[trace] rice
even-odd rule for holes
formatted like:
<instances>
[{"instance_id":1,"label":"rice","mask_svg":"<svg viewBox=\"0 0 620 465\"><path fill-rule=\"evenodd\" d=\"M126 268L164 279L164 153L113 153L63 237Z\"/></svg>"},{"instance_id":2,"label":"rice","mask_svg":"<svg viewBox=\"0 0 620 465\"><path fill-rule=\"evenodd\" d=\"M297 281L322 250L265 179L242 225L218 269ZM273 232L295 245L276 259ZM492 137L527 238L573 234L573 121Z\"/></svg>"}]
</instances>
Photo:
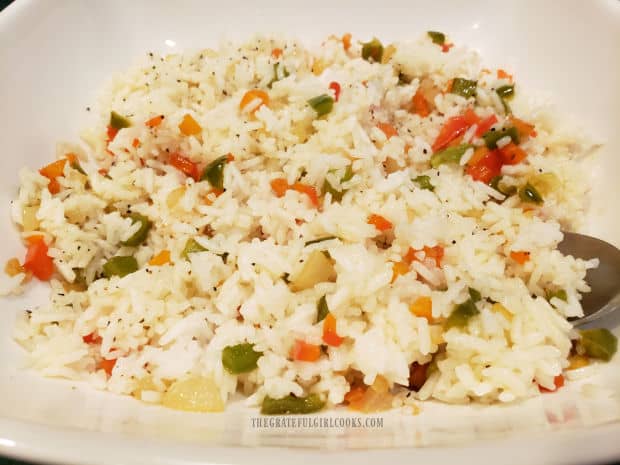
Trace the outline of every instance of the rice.
<instances>
[{"instance_id":1,"label":"rice","mask_svg":"<svg viewBox=\"0 0 620 465\"><path fill-rule=\"evenodd\" d=\"M474 106L479 119L497 114L493 130L510 127L510 120L495 89L510 82L482 70L478 54L458 46L445 53L426 36L417 41L394 44L393 54L382 64L360 59L360 44L344 49L341 39L330 37L316 51L297 42L259 36L242 45L225 42L217 49L162 56L150 52L138 66L114 78L101 95L98 123L82 132L83 145L59 144L59 159L74 152L84 173L67 163L55 179L60 189L52 195L49 178L25 167L20 174L20 189L11 209L23 239L42 234L55 267L50 302L19 317L14 337L27 351L31 367L48 376L90 381L94 387L177 408L189 408L170 399L183 386L195 386L192 396L215 386L213 395L224 403L240 390L249 405L259 405L265 397L318 395L332 406L342 403L356 376L367 386L384 379L395 391L409 384L411 364L432 365L423 387L412 396L449 402L510 402L539 394L539 386L550 387L565 367L575 333L565 317L581 315L580 294L589 290L584 274L598 263L564 256L556 249L564 230L578 227L585 208L588 186L577 161L593 147L589 141L574 138L539 107L531 106L519 87L511 104L520 118L534 125L538 134L520 142L528 159L502 168L503 182L520 187L539 172L552 173L557 182L544 196L543 205L528 204L462 174L475 153L472 146L457 163L430 168L432 148L446 122ZM202 167L229 153L234 155L224 163L221 191L171 165L174 154ZM261 355L254 369L242 374L231 373L221 362L224 348L247 342ZM467 325L446 329L445 320L468 298L470 287L484 296ZM307 261L324 257L335 274L297 289ZM102 277L102 266L114 256L134 256L139 270L123 276ZM325 344L323 322L317 323L317 304L324 295L342 344ZM330 82L338 81L341 91L328 116L319 119L307 100L325 94L335 98ZM469 98L442 91L454 77L478 80L477 96ZM427 87L436 89L429 118L411 111L412 96ZM316 361L298 361L290 353L298 342L325 348ZM138 213L153 222L144 242L136 246L125 245L142 227L129 216ZM132 121L111 137L106 132L111 110ZM422 296L432 301L432 317L413 313L412 304ZM268 94L269 104L256 97L240 110L245 93L256 88ZM26 229L24 207L36 207L37 228ZM180 129L189 114L200 130L185 136ZM481 147L476 123L465 134L464 140ZM549 289L565 289L568 301L544 298ZM23 290L22 274L10 278L6 289ZM389 222L384 233L369 219L376 214ZM530 259L519 265L510 254L528 250ZM272 182L280 177L288 188L277 196ZM192 239L201 250L183 257L183 251ZM413 179L426 175L433 189L424 189ZM143 124L159 115L165 116L156 128ZM496 142L501 149L512 141L507 135ZM163 250L171 260L153 264ZM406 263L406 271L397 275L394 264ZM397 131L393 135L380 127L386 122Z\"/></svg>"}]
</instances>

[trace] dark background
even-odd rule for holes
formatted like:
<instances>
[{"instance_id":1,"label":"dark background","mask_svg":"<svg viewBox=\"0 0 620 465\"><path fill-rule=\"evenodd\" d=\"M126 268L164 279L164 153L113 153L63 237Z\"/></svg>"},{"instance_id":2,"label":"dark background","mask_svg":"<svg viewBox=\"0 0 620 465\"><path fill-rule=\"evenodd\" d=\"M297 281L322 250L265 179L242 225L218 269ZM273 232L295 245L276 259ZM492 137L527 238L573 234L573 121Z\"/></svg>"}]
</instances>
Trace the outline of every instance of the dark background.
<instances>
[{"instance_id":1,"label":"dark background","mask_svg":"<svg viewBox=\"0 0 620 465\"><path fill-rule=\"evenodd\" d=\"M0 465L27 465L26 463L6 458L4 458L0 456ZM0 0L0 11L1 11L13 1L14 0ZM613 464L607 464L610 465L620 465L620 462L616 462ZM46 0L49 1L59 1L57 0Z\"/></svg>"}]
</instances>

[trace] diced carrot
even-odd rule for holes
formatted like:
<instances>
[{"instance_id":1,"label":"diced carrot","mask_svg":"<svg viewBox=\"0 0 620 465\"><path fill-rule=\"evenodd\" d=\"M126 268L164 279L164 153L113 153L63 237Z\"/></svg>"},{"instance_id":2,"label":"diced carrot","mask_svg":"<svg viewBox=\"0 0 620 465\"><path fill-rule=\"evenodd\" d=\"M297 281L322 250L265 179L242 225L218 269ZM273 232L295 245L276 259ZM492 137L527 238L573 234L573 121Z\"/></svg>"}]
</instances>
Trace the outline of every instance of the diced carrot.
<instances>
[{"instance_id":1,"label":"diced carrot","mask_svg":"<svg viewBox=\"0 0 620 465\"><path fill-rule=\"evenodd\" d=\"M478 147L474 150L472 157L468 160L467 165L472 166L476 165L478 163L488 154L489 150L485 145Z\"/></svg>"},{"instance_id":2,"label":"diced carrot","mask_svg":"<svg viewBox=\"0 0 620 465\"><path fill-rule=\"evenodd\" d=\"M439 267L441 266L441 261L444 255L444 248L438 245L433 247L429 247L425 246L424 249L427 258L431 258L435 260L436 266Z\"/></svg>"},{"instance_id":3,"label":"diced carrot","mask_svg":"<svg viewBox=\"0 0 620 465\"><path fill-rule=\"evenodd\" d=\"M165 117L164 115L158 115L146 121L145 124L147 127L152 128L158 127L163 121Z\"/></svg>"},{"instance_id":4,"label":"diced carrot","mask_svg":"<svg viewBox=\"0 0 620 465\"><path fill-rule=\"evenodd\" d=\"M105 169L102 168L98 170L98 173L102 176L106 176L108 173L109 172Z\"/></svg>"},{"instance_id":5,"label":"diced carrot","mask_svg":"<svg viewBox=\"0 0 620 465\"><path fill-rule=\"evenodd\" d=\"M271 187L274 192L278 197L282 197L285 195L286 191L290 189L303 194L306 194L311 202L315 207L319 207L319 200L318 195L315 188L309 185L297 182L291 185L283 178L275 178L270 183Z\"/></svg>"},{"instance_id":6,"label":"diced carrot","mask_svg":"<svg viewBox=\"0 0 620 465\"><path fill-rule=\"evenodd\" d=\"M257 99L260 100L260 104L254 108L251 112L252 114L256 111L263 105L269 105L269 97L267 93L261 90L257 89L253 89L246 92L242 98L239 107L241 111L252 102Z\"/></svg>"},{"instance_id":7,"label":"diced carrot","mask_svg":"<svg viewBox=\"0 0 620 465\"><path fill-rule=\"evenodd\" d=\"M182 134L186 136L198 135L202 130L202 128L190 114L186 114L181 122L178 127Z\"/></svg>"},{"instance_id":8,"label":"diced carrot","mask_svg":"<svg viewBox=\"0 0 620 465\"><path fill-rule=\"evenodd\" d=\"M298 339L296 340L291 352L291 357L293 360L302 361L312 362L316 361L320 358L321 350L320 345L309 344L303 341Z\"/></svg>"},{"instance_id":9,"label":"diced carrot","mask_svg":"<svg viewBox=\"0 0 620 465\"><path fill-rule=\"evenodd\" d=\"M156 255L152 257L148 264L154 266L161 266L166 264L170 262L170 251L168 250L163 250Z\"/></svg>"},{"instance_id":10,"label":"diced carrot","mask_svg":"<svg viewBox=\"0 0 620 465\"><path fill-rule=\"evenodd\" d=\"M530 252L528 251L511 251L510 253L510 257L515 261L521 265L525 264L530 258Z\"/></svg>"},{"instance_id":11,"label":"diced carrot","mask_svg":"<svg viewBox=\"0 0 620 465\"><path fill-rule=\"evenodd\" d=\"M565 380L564 376L561 374L554 378L554 383L555 389L551 390L546 388L542 386L539 386L539 388L540 392L545 393L557 391L559 389L564 386Z\"/></svg>"},{"instance_id":12,"label":"diced carrot","mask_svg":"<svg viewBox=\"0 0 620 465\"><path fill-rule=\"evenodd\" d=\"M386 231L392 228L393 224L388 220L382 216L377 214L371 214L368 218L367 223L373 225L378 230L382 232Z\"/></svg>"},{"instance_id":13,"label":"diced carrot","mask_svg":"<svg viewBox=\"0 0 620 465\"><path fill-rule=\"evenodd\" d=\"M478 126L475 133L476 137L480 137L488 131L490 130L493 125L497 123L498 119L497 119L496 115L493 114L488 117L482 120L478 123Z\"/></svg>"},{"instance_id":14,"label":"diced carrot","mask_svg":"<svg viewBox=\"0 0 620 465\"><path fill-rule=\"evenodd\" d=\"M289 185L285 178L278 178L274 179L270 182L271 187L275 194L279 197L283 197L288 189L289 189Z\"/></svg>"},{"instance_id":15,"label":"diced carrot","mask_svg":"<svg viewBox=\"0 0 620 465\"><path fill-rule=\"evenodd\" d=\"M499 151L504 164L513 165L517 164L524 160L527 156L527 153L521 148L512 142L502 147Z\"/></svg>"},{"instance_id":16,"label":"diced carrot","mask_svg":"<svg viewBox=\"0 0 620 465\"><path fill-rule=\"evenodd\" d=\"M77 162L78 164L78 156L74 153L70 152L65 155L65 158L69 161L70 165L70 166L74 166Z\"/></svg>"},{"instance_id":17,"label":"diced carrot","mask_svg":"<svg viewBox=\"0 0 620 465\"><path fill-rule=\"evenodd\" d=\"M509 74L504 70L502 69L498 69L497 72L497 78L500 79L509 79L512 83L513 77L513 76Z\"/></svg>"},{"instance_id":18,"label":"diced carrot","mask_svg":"<svg viewBox=\"0 0 620 465\"><path fill-rule=\"evenodd\" d=\"M512 125L516 128L520 138L524 139L528 137L535 137L536 135L535 126L532 124L518 118L511 116L509 119Z\"/></svg>"},{"instance_id":19,"label":"diced carrot","mask_svg":"<svg viewBox=\"0 0 620 465\"><path fill-rule=\"evenodd\" d=\"M30 236L27 240L29 244L27 250L23 267L34 274L40 281L48 281L51 277L54 270L54 266L52 258L48 254L48 248L42 236L38 235L36 236Z\"/></svg>"},{"instance_id":20,"label":"diced carrot","mask_svg":"<svg viewBox=\"0 0 620 465\"><path fill-rule=\"evenodd\" d=\"M140 140L138 138L134 138L132 142L132 147L136 148L140 147Z\"/></svg>"},{"instance_id":21,"label":"diced carrot","mask_svg":"<svg viewBox=\"0 0 620 465\"><path fill-rule=\"evenodd\" d=\"M336 347L340 346L345 339L337 334L337 322L335 317L330 313L328 313L324 320L323 325L323 341L328 345Z\"/></svg>"},{"instance_id":22,"label":"diced carrot","mask_svg":"<svg viewBox=\"0 0 620 465\"><path fill-rule=\"evenodd\" d=\"M420 88L419 87L412 99L410 111L422 117L427 117L430 113L430 109L429 105Z\"/></svg>"},{"instance_id":23,"label":"diced carrot","mask_svg":"<svg viewBox=\"0 0 620 465\"><path fill-rule=\"evenodd\" d=\"M271 53L271 56L276 59L278 59L282 56L283 52L284 51L280 48L274 48Z\"/></svg>"},{"instance_id":24,"label":"diced carrot","mask_svg":"<svg viewBox=\"0 0 620 465\"><path fill-rule=\"evenodd\" d=\"M410 247L407 252L403 258L403 261L408 264L411 264L414 260L418 260L417 259L415 255L417 252L416 250Z\"/></svg>"},{"instance_id":25,"label":"diced carrot","mask_svg":"<svg viewBox=\"0 0 620 465\"><path fill-rule=\"evenodd\" d=\"M341 91L341 87L339 83L334 81L330 83L329 88L334 91L334 99L337 103L338 102Z\"/></svg>"},{"instance_id":26,"label":"diced carrot","mask_svg":"<svg viewBox=\"0 0 620 465\"><path fill-rule=\"evenodd\" d=\"M410 312L414 315L418 317L422 317L427 319L429 323L433 321L432 310L432 299L426 296L422 296L415 300L410 306Z\"/></svg>"},{"instance_id":27,"label":"diced carrot","mask_svg":"<svg viewBox=\"0 0 620 465\"><path fill-rule=\"evenodd\" d=\"M39 173L44 176L51 180L64 174L64 167L68 159L64 158L55 161L47 165L39 170Z\"/></svg>"},{"instance_id":28,"label":"diced carrot","mask_svg":"<svg viewBox=\"0 0 620 465\"><path fill-rule=\"evenodd\" d=\"M113 369L116 363L117 359L102 359L99 363L99 368L104 370L108 376L111 376L112 374Z\"/></svg>"},{"instance_id":29,"label":"diced carrot","mask_svg":"<svg viewBox=\"0 0 620 465\"><path fill-rule=\"evenodd\" d=\"M198 181L200 177L199 168L197 164L193 162L188 158L184 157L177 153L170 154L170 157L168 163L174 167L188 176L193 178L194 180Z\"/></svg>"},{"instance_id":30,"label":"diced carrot","mask_svg":"<svg viewBox=\"0 0 620 465\"><path fill-rule=\"evenodd\" d=\"M235 158L233 154L232 153L228 153L226 156L226 160L227 162L231 162L235 160Z\"/></svg>"},{"instance_id":31,"label":"diced carrot","mask_svg":"<svg viewBox=\"0 0 620 465\"><path fill-rule=\"evenodd\" d=\"M351 45L352 35L349 33L345 33L342 38L343 47L345 51L348 51Z\"/></svg>"},{"instance_id":32,"label":"diced carrot","mask_svg":"<svg viewBox=\"0 0 620 465\"><path fill-rule=\"evenodd\" d=\"M84 343L89 344L99 344L102 340L100 336L95 332L92 332L82 337Z\"/></svg>"},{"instance_id":33,"label":"diced carrot","mask_svg":"<svg viewBox=\"0 0 620 465\"><path fill-rule=\"evenodd\" d=\"M444 253L444 248L440 245L432 247L424 246L423 251L425 255L425 258L430 258L434 260L437 267L441 267L441 261L443 257ZM414 261L419 261L416 255L421 251L410 248L405 256L404 260L411 264Z\"/></svg>"},{"instance_id":34,"label":"diced carrot","mask_svg":"<svg viewBox=\"0 0 620 465\"><path fill-rule=\"evenodd\" d=\"M387 123L378 123L377 126L385 135L387 139L389 139L394 136L398 136L398 131L391 124Z\"/></svg>"},{"instance_id":35,"label":"diced carrot","mask_svg":"<svg viewBox=\"0 0 620 465\"><path fill-rule=\"evenodd\" d=\"M395 282L398 277L399 276L403 275L409 272L409 266L406 261L402 261L400 262L395 262L392 267L393 274L392 276L391 283Z\"/></svg>"},{"instance_id":36,"label":"diced carrot","mask_svg":"<svg viewBox=\"0 0 620 465\"><path fill-rule=\"evenodd\" d=\"M291 189L296 191L300 193L306 194L311 202L315 207L319 207L319 199L315 188L309 185L297 182L290 186Z\"/></svg>"}]
</instances>

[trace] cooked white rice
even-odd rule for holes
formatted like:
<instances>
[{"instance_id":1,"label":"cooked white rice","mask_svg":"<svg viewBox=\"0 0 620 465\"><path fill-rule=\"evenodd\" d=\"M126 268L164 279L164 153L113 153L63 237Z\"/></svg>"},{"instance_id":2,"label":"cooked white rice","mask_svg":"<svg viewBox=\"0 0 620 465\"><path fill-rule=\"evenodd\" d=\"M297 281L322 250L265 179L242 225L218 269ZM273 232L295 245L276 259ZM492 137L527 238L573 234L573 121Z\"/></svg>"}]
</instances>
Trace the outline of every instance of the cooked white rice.
<instances>
[{"instance_id":1,"label":"cooked white rice","mask_svg":"<svg viewBox=\"0 0 620 465\"><path fill-rule=\"evenodd\" d=\"M409 365L434 361L437 366L415 398L452 402L507 402L539 394L539 385L553 389L554 379L566 367L574 330L565 317L581 315L580 293L588 291L584 273L597 264L563 256L557 249L563 230L577 228L586 205L588 181L577 161L592 145L559 125L551 114L529 102L519 86L510 104L516 116L535 125L537 135L520 144L529 156L522 164L503 167L504 183L520 186L542 173L554 173L542 206L523 203L517 194L506 199L498 191L465 175L459 163L430 169L431 146L445 121L475 105L478 116L498 115L497 129L507 125L505 111L494 89L510 82L482 69L477 53L457 46L445 53L426 36L416 42L395 44L384 63L369 63L360 57L361 46L354 41L347 52L339 38L329 38L315 51L298 42L258 37L244 45L225 43L218 49L163 56L149 53L139 66L113 79L98 105L99 123L83 132L85 146L59 144L58 158L76 152L89 179L66 164L57 195L47 191L48 179L28 167L20 172L21 186L12 210L13 220L22 226L24 207L36 207L37 231L22 230L22 237L43 233L56 269L50 302L19 317L14 336L27 351L31 366L45 376L90 381L95 387L158 403L178 380L206 379L215 384L224 403L237 391L247 395L249 405L259 405L263 398L318 393L332 405L340 404L350 388L345 374L356 369L370 386L380 374L391 386L408 385ZM317 362L293 361L289 355L296 340L322 345L323 323L316 323L317 302L324 295L344 342L323 352ZM442 90L454 76L478 80L477 98L439 92L432 103L437 108L425 119L407 109L425 75ZM202 166L230 152L235 158L224 167L224 193L216 198L208 182L196 182L167 163L171 153L179 153ZM298 275L308 257L316 250L328 252L338 277L296 293L284 278ZM263 354L252 372L234 376L221 365L223 348L248 341ZM443 322L468 296L468 287L480 290L479 312L466 327L445 330ZM140 270L123 277L98 279L104 262L116 255L134 255ZM443 246L441 266L419 252L407 272L392 282L393 266L409 251L426 247ZM313 186L323 199L319 209L304 194L291 189L278 198L269 183L276 177ZM328 116L320 119L306 101L329 91L329 82L338 81L342 91ZM119 245L137 231L127 213L138 212L154 222L146 241L137 248ZM239 105L247 90L264 89L271 100L253 114ZM112 110L132 120L107 146L106 127ZM409 306L423 295L432 298L432 319L414 315ZM183 136L178 126L187 113L202 127L198 136ZM375 213L389 220L394 227L384 238L367 219ZM348 189L340 203L321 191L326 178L337 188ZM89 287L84 291L65 291L76 278L75 269L82 269ZM180 258L187 241L193 238L208 250ZM156 267L147 263L164 249L170 251L171 263ZM568 302L544 299L548 289L565 289ZM521 266L509 257L511 251L530 251L530 260ZM428 175L435 191L421 189L412 179L420 175ZM376 124L390 122L399 134L388 139ZM269 87L276 62L289 73ZM101 367L101 359L117 359L110 377ZM143 123L160 113L166 118L153 130ZM340 185L342 174L350 164L355 176ZM83 341L89 333L101 337L100 345ZM305 246L307 241L328 236L338 238ZM410 84L399 84L399 72L413 78ZM279 60L271 55L276 46L284 51Z\"/></svg>"}]
</instances>

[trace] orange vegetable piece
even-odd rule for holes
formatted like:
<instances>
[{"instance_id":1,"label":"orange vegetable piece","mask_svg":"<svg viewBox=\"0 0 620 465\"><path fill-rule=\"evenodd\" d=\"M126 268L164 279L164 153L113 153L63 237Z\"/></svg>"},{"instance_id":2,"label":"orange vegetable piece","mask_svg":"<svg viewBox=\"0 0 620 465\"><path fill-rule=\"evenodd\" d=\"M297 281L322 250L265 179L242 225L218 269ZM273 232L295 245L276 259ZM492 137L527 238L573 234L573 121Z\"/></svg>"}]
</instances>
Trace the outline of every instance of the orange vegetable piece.
<instances>
[{"instance_id":1,"label":"orange vegetable piece","mask_svg":"<svg viewBox=\"0 0 620 465\"><path fill-rule=\"evenodd\" d=\"M257 107L252 110L252 114L259 109L261 105L269 105L269 97L267 93L261 90L257 89L253 89L245 93L240 102L239 108L242 110L248 105L258 98L261 102Z\"/></svg>"},{"instance_id":2,"label":"orange vegetable piece","mask_svg":"<svg viewBox=\"0 0 620 465\"><path fill-rule=\"evenodd\" d=\"M418 317L422 317L427 319L429 323L433 321L432 310L432 299L427 296L422 296L415 300L410 306L410 312L414 315Z\"/></svg>"},{"instance_id":3,"label":"orange vegetable piece","mask_svg":"<svg viewBox=\"0 0 620 465\"><path fill-rule=\"evenodd\" d=\"M442 149L455 139L464 134L467 129L471 126L464 116L455 116L446 120L432 146L432 150L436 152Z\"/></svg>"},{"instance_id":4,"label":"orange vegetable piece","mask_svg":"<svg viewBox=\"0 0 620 465\"><path fill-rule=\"evenodd\" d=\"M351 43L352 35L349 33L345 33L342 38L343 47L345 51L348 51L351 45Z\"/></svg>"},{"instance_id":5,"label":"orange vegetable piece","mask_svg":"<svg viewBox=\"0 0 620 465\"><path fill-rule=\"evenodd\" d=\"M306 184L300 183L294 183L290 188L296 191L307 195L311 202L315 207L319 207L319 201L317 193L315 188Z\"/></svg>"},{"instance_id":6,"label":"orange vegetable piece","mask_svg":"<svg viewBox=\"0 0 620 465\"><path fill-rule=\"evenodd\" d=\"M117 359L102 359L99 363L99 368L104 370L108 376L111 376L112 374L113 369L116 363Z\"/></svg>"},{"instance_id":7,"label":"orange vegetable piece","mask_svg":"<svg viewBox=\"0 0 620 465\"><path fill-rule=\"evenodd\" d=\"M328 313L324 320L323 325L323 341L328 345L332 346L337 347L341 345L344 339L337 334L337 322L335 317L330 313Z\"/></svg>"},{"instance_id":8,"label":"orange vegetable piece","mask_svg":"<svg viewBox=\"0 0 620 465\"><path fill-rule=\"evenodd\" d=\"M527 156L527 153L521 148L512 142L511 142L500 149L498 149L504 164L513 165L517 164L524 160Z\"/></svg>"},{"instance_id":9,"label":"orange vegetable piece","mask_svg":"<svg viewBox=\"0 0 620 465\"><path fill-rule=\"evenodd\" d=\"M442 46L442 52L447 53L454 45L455 44L449 43L444 43Z\"/></svg>"},{"instance_id":10,"label":"orange vegetable piece","mask_svg":"<svg viewBox=\"0 0 620 465\"><path fill-rule=\"evenodd\" d=\"M163 121L165 117L164 115L158 115L146 121L145 124L147 127L152 128L158 127Z\"/></svg>"},{"instance_id":11,"label":"orange vegetable piece","mask_svg":"<svg viewBox=\"0 0 620 465\"><path fill-rule=\"evenodd\" d=\"M451 92L454 79L450 79L447 83L446 88L444 91L444 93L449 93Z\"/></svg>"},{"instance_id":12,"label":"orange vegetable piece","mask_svg":"<svg viewBox=\"0 0 620 465\"><path fill-rule=\"evenodd\" d=\"M480 137L485 133L490 130L493 125L498 122L496 115L493 114L488 117L484 119L477 123L478 125L475 134L478 137Z\"/></svg>"},{"instance_id":13,"label":"orange vegetable piece","mask_svg":"<svg viewBox=\"0 0 620 465\"><path fill-rule=\"evenodd\" d=\"M24 272L24 269L17 258L13 257L6 262L4 270L7 275L11 277L13 277L19 274Z\"/></svg>"},{"instance_id":14,"label":"orange vegetable piece","mask_svg":"<svg viewBox=\"0 0 620 465\"><path fill-rule=\"evenodd\" d=\"M132 142L132 147L136 148L140 147L140 140L138 138L134 138Z\"/></svg>"},{"instance_id":15,"label":"orange vegetable piece","mask_svg":"<svg viewBox=\"0 0 620 465\"><path fill-rule=\"evenodd\" d=\"M393 228L393 224L388 220L382 216L377 214L371 214L368 219L366 223L373 225L377 229L382 232L386 231Z\"/></svg>"},{"instance_id":16,"label":"orange vegetable piece","mask_svg":"<svg viewBox=\"0 0 620 465\"><path fill-rule=\"evenodd\" d=\"M274 48L271 53L271 56L276 59L278 59L282 56L283 52L284 51L280 48Z\"/></svg>"},{"instance_id":17,"label":"orange vegetable piece","mask_svg":"<svg viewBox=\"0 0 620 465\"><path fill-rule=\"evenodd\" d=\"M168 250L163 250L156 255L152 257L148 264L154 266L161 266L166 264L170 262L170 251Z\"/></svg>"},{"instance_id":18,"label":"orange vegetable piece","mask_svg":"<svg viewBox=\"0 0 620 465\"><path fill-rule=\"evenodd\" d=\"M432 247L424 246L425 247L421 250L425 253L425 257L434 259L437 267L441 267L441 260L444 254L444 248L441 246L436 246ZM416 254L421 251L410 248L404 258L405 262L411 263L414 261L419 261Z\"/></svg>"},{"instance_id":19,"label":"orange vegetable piece","mask_svg":"<svg viewBox=\"0 0 620 465\"><path fill-rule=\"evenodd\" d=\"M48 281L51 277L54 270L54 266L52 258L48 256L48 247L41 235L27 237L28 246L24 263L23 268L29 271L41 281Z\"/></svg>"},{"instance_id":20,"label":"orange vegetable piece","mask_svg":"<svg viewBox=\"0 0 620 465\"><path fill-rule=\"evenodd\" d=\"M303 361L312 362L316 361L320 358L321 350L320 345L309 344L303 341L298 339L295 343L291 352L291 358L297 361Z\"/></svg>"},{"instance_id":21,"label":"orange vegetable piece","mask_svg":"<svg viewBox=\"0 0 620 465\"><path fill-rule=\"evenodd\" d=\"M503 78L509 79L512 83L513 79L513 76L509 74L504 70L502 69L498 69L497 72L497 78L500 79L505 79Z\"/></svg>"},{"instance_id":22,"label":"orange vegetable piece","mask_svg":"<svg viewBox=\"0 0 620 465\"><path fill-rule=\"evenodd\" d=\"M489 150L485 145L478 147L474 150L472 157L468 160L467 165L472 166L476 165L477 164L489 153Z\"/></svg>"},{"instance_id":23,"label":"orange vegetable piece","mask_svg":"<svg viewBox=\"0 0 620 465\"><path fill-rule=\"evenodd\" d=\"M377 126L385 135L387 139L389 139L394 136L398 136L398 131L391 124L387 123L378 123Z\"/></svg>"},{"instance_id":24,"label":"orange vegetable piece","mask_svg":"<svg viewBox=\"0 0 620 465\"><path fill-rule=\"evenodd\" d=\"M463 117L466 123L470 126L477 124L480 122L480 117L475 113L473 109L469 108L467 108L467 109L463 115Z\"/></svg>"},{"instance_id":25,"label":"orange vegetable piece","mask_svg":"<svg viewBox=\"0 0 620 465\"><path fill-rule=\"evenodd\" d=\"M495 177L501 173L502 161L502 157L497 149L492 151L487 151L483 157L475 164L468 163L468 165L465 172L475 180L487 184Z\"/></svg>"},{"instance_id":26,"label":"orange vegetable piece","mask_svg":"<svg viewBox=\"0 0 620 465\"><path fill-rule=\"evenodd\" d=\"M515 261L521 265L525 264L530 258L530 252L528 251L511 251L510 253L510 257Z\"/></svg>"},{"instance_id":27,"label":"orange vegetable piece","mask_svg":"<svg viewBox=\"0 0 620 465\"><path fill-rule=\"evenodd\" d=\"M403 275L409 272L409 265L406 261L402 261L400 262L396 262L394 263L392 268L393 274L392 276L391 283L395 282L398 277L399 276Z\"/></svg>"},{"instance_id":28,"label":"orange vegetable piece","mask_svg":"<svg viewBox=\"0 0 620 465\"><path fill-rule=\"evenodd\" d=\"M512 125L516 128L518 133L520 137L524 139L528 137L535 137L536 135L535 126L532 124L518 118L511 116L509 119Z\"/></svg>"},{"instance_id":29,"label":"orange vegetable piece","mask_svg":"<svg viewBox=\"0 0 620 465\"><path fill-rule=\"evenodd\" d=\"M113 141L119 130L119 129L114 128L111 126L107 126L107 138L108 142L109 142Z\"/></svg>"},{"instance_id":30,"label":"orange vegetable piece","mask_svg":"<svg viewBox=\"0 0 620 465\"><path fill-rule=\"evenodd\" d=\"M430 113L430 108L428 103L421 90L419 87L415 94L412 98L411 107L411 111L416 114L422 117L427 117Z\"/></svg>"},{"instance_id":31,"label":"orange vegetable piece","mask_svg":"<svg viewBox=\"0 0 620 465\"><path fill-rule=\"evenodd\" d=\"M270 182L271 187L275 194L279 197L283 197L288 189L289 189L289 185L285 178L278 178L274 179Z\"/></svg>"},{"instance_id":32,"label":"orange vegetable piece","mask_svg":"<svg viewBox=\"0 0 620 465\"><path fill-rule=\"evenodd\" d=\"M98 344L100 343L102 339L101 338L96 332L92 332L82 337L83 341L87 344Z\"/></svg>"},{"instance_id":33,"label":"orange vegetable piece","mask_svg":"<svg viewBox=\"0 0 620 465\"><path fill-rule=\"evenodd\" d=\"M48 185L48 189L51 194L57 194L60 190L60 186L56 179L58 176L63 176L64 172L64 167L68 159L64 158L55 161L44 167L39 170L40 174L48 178L50 181Z\"/></svg>"},{"instance_id":34,"label":"orange vegetable piece","mask_svg":"<svg viewBox=\"0 0 620 465\"><path fill-rule=\"evenodd\" d=\"M559 389L564 386L565 380L564 376L561 374L554 378L554 383L555 389L551 390L546 388L542 386L539 386L539 388L540 392L544 393L557 391Z\"/></svg>"},{"instance_id":35,"label":"orange vegetable piece","mask_svg":"<svg viewBox=\"0 0 620 465\"><path fill-rule=\"evenodd\" d=\"M198 165L187 158L182 156L178 153L174 153L170 155L168 163L176 168L183 173L197 181L199 180L200 176Z\"/></svg>"},{"instance_id":36,"label":"orange vegetable piece","mask_svg":"<svg viewBox=\"0 0 620 465\"><path fill-rule=\"evenodd\" d=\"M202 128L190 114L186 114L181 122L178 127L183 135L187 136L198 135L202 130Z\"/></svg>"},{"instance_id":37,"label":"orange vegetable piece","mask_svg":"<svg viewBox=\"0 0 620 465\"><path fill-rule=\"evenodd\" d=\"M357 404L361 402L366 392L367 388L366 386L357 386L353 387L346 393L344 397L344 401L348 403L352 408L356 408Z\"/></svg>"}]
</instances>

